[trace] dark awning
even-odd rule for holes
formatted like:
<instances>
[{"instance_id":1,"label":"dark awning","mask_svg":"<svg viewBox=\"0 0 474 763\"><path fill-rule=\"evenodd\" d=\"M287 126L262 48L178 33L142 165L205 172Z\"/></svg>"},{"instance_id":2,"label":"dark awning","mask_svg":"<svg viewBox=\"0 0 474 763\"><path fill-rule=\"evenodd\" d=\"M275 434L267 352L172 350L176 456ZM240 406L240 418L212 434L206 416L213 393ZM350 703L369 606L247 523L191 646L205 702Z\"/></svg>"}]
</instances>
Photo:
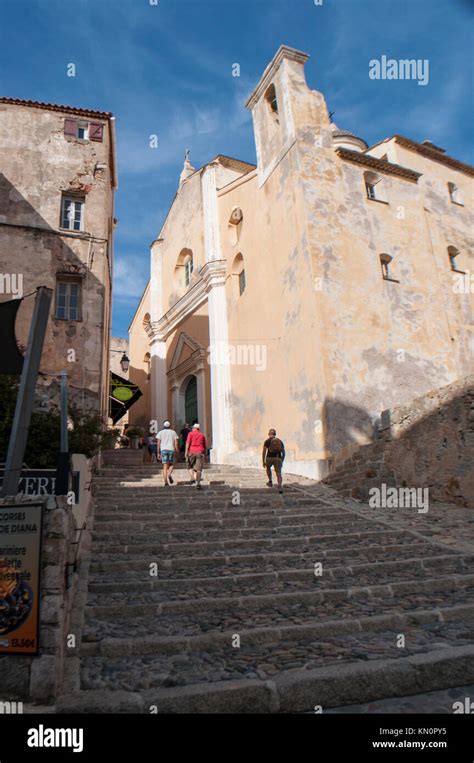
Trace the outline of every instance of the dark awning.
<instances>
[{"instance_id":1,"label":"dark awning","mask_svg":"<svg viewBox=\"0 0 474 763\"><path fill-rule=\"evenodd\" d=\"M110 371L110 380L109 415L112 420L115 425L143 394L140 390L138 386Z\"/></svg>"},{"instance_id":2,"label":"dark awning","mask_svg":"<svg viewBox=\"0 0 474 763\"><path fill-rule=\"evenodd\" d=\"M15 375L21 375L23 367L24 358L19 349L17 343L15 331L15 325L17 313L23 299L16 299L0 303L0 374Z\"/></svg>"}]
</instances>

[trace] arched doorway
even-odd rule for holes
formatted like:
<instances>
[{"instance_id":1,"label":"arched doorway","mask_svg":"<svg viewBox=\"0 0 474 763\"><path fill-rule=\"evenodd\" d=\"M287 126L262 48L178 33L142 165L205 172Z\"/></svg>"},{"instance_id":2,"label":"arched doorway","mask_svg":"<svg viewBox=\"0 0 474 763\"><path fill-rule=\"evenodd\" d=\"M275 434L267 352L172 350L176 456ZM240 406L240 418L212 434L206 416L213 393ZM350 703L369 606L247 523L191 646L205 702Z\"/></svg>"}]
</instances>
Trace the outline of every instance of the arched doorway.
<instances>
[{"instance_id":1,"label":"arched doorway","mask_svg":"<svg viewBox=\"0 0 474 763\"><path fill-rule=\"evenodd\" d=\"M191 427L194 422L198 421L198 403L197 380L196 376L191 376L187 384L185 392L185 420Z\"/></svg>"}]
</instances>

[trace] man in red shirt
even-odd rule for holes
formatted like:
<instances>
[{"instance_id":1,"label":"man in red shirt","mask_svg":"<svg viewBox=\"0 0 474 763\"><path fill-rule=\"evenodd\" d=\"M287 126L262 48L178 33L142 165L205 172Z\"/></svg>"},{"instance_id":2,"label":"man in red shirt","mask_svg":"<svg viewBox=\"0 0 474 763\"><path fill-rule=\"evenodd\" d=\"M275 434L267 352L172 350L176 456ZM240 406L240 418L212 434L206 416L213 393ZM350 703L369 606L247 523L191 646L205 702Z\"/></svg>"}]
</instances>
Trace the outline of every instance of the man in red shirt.
<instances>
[{"instance_id":1,"label":"man in red shirt","mask_svg":"<svg viewBox=\"0 0 474 763\"><path fill-rule=\"evenodd\" d=\"M200 430L200 425L196 423L187 438L186 445L185 456L191 478L190 484L197 484L197 489L201 491L201 477L204 461L205 463L207 448L207 442L205 437Z\"/></svg>"}]
</instances>

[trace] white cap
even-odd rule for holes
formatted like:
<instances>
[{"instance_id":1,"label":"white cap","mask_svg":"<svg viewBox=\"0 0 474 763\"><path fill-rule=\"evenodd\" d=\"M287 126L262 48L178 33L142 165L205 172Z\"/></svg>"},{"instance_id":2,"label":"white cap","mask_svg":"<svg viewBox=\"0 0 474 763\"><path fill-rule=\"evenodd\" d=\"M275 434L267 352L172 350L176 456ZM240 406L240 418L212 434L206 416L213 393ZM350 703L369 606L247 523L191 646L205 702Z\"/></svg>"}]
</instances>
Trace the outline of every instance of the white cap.
<instances>
[{"instance_id":1,"label":"white cap","mask_svg":"<svg viewBox=\"0 0 474 763\"><path fill-rule=\"evenodd\" d=\"M196 422L193 426L193 429L200 429L200 425L197 423Z\"/></svg>"},{"instance_id":2,"label":"white cap","mask_svg":"<svg viewBox=\"0 0 474 763\"><path fill-rule=\"evenodd\" d=\"M170 427L171 425L170 421L166 420L165 422L164 420L163 426L166 428Z\"/></svg>"}]
</instances>

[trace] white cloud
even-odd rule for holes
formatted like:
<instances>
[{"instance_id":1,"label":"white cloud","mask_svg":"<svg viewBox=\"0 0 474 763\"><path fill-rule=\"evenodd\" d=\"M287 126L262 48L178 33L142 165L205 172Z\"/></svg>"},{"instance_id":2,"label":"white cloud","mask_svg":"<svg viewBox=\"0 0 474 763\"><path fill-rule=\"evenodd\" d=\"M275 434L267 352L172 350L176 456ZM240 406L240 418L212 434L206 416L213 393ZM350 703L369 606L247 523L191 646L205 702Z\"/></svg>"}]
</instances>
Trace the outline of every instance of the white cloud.
<instances>
[{"instance_id":1,"label":"white cloud","mask_svg":"<svg viewBox=\"0 0 474 763\"><path fill-rule=\"evenodd\" d=\"M114 285L113 289L114 299L128 300L133 301L140 298L149 279L149 259L147 255L143 256L129 255L128 257L118 256L115 261L114 272Z\"/></svg>"}]
</instances>

